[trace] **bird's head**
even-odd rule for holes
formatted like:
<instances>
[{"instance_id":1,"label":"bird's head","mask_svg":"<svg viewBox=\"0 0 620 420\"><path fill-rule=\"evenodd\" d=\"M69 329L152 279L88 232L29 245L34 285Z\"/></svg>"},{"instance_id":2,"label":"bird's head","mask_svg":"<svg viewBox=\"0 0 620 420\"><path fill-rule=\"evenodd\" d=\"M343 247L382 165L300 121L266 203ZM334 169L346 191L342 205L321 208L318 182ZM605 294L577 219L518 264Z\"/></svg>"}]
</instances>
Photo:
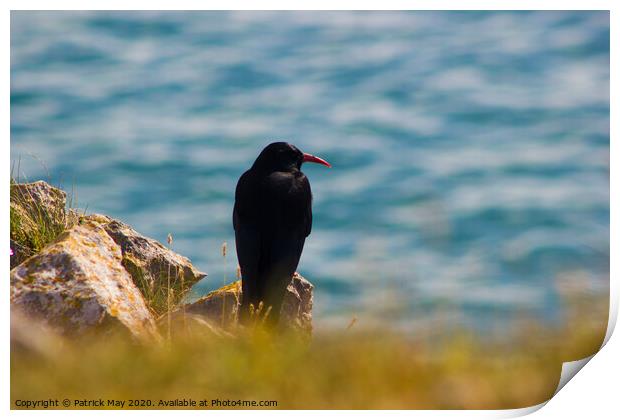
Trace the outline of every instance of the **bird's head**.
<instances>
[{"instance_id":1,"label":"bird's head","mask_svg":"<svg viewBox=\"0 0 620 420\"><path fill-rule=\"evenodd\" d=\"M289 143L283 142L274 142L265 147L259 155L254 163L253 168L265 172L273 172L278 171L287 172L301 169L301 165L305 162L317 163L328 167L332 167L327 161L312 155L302 152L295 146Z\"/></svg>"}]
</instances>

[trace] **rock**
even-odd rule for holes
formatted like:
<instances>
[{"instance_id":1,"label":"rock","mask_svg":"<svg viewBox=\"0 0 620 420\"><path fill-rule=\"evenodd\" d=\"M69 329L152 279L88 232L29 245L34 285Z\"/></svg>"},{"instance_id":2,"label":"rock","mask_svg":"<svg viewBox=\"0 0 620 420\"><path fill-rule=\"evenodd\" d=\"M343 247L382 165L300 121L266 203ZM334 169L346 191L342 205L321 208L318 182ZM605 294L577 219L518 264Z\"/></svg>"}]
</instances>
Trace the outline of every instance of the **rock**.
<instances>
[{"instance_id":1,"label":"rock","mask_svg":"<svg viewBox=\"0 0 620 420\"><path fill-rule=\"evenodd\" d=\"M313 285L296 272L287 288L280 314L280 326L286 329L291 329L309 337L312 333ZM182 308L186 313L202 315L216 324L225 328L237 322L242 294L241 281L237 281L212 292L192 303L186 305Z\"/></svg>"},{"instance_id":2,"label":"rock","mask_svg":"<svg viewBox=\"0 0 620 420\"><path fill-rule=\"evenodd\" d=\"M304 331L311 335L312 329L313 285L300 275L297 272L293 277L291 282L287 288L287 290L280 313L281 318L280 323L286 325L291 326L298 330Z\"/></svg>"},{"instance_id":3,"label":"rock","mask_svg":"<svg viewBox=\"0 0 620 420\"><path fill-rule=\"evenodd\" d=\"M11 239L10 242L10 248L12 252L10 256L10 269L14 268L27 258L27 250L19 243Z\"/></svg>"},{"instance_id":4,"label":"rock","mask_svg":"<svg viewBox=\"0 0 620 420\"><path fill-rule=\"evenodd\" d=\"M35 181L37 182L21 184L19 183L11 184L11 204L19 207L24 211L31 215L35 214L40 217L44 217L54 220L64 220L66 213L65 207L66 205L66 192L54 187L43 181Z\"/></svg>"},{"instance_id":5,"label":"rock","mask_svg":"<svg viewBox=\"0 0 620 420\"><path fill-rule=\"evenodd\" d=\"M190 304L184 305L182 309L187 313L197 314L202 315L211 320L217 325L224 327L228 327L232 324L236 324L238 317L238 311L240 306L242 293L241 286L241 281L236 281L211 292L207 295Z\"/></svg>"},{"instance_id":6,"label":"rock","mask_svg":"<svg viewBox=\"0 0 620 420\"><path fill-rule=\"evenodd\" d=\"M10 299L12 308L21 311L24 315L41 321L63 335L74 335L92 331L108 330L112 326L121 326L142 342L160 338L153 317L147 308L142 296L123 266L121 249L98 223L84 221L61 234L55 241L11 271L10 276Z\"/></svg>"},{"instance_id":7,"label":"rock","mask_svg":"<svg viewBox=\"0 0 620 420\"><path fill-rule=\"evenodd\" d=\"M11 269L55 239L69 225L65 208L66 202L66 193L42 181L23 184L11 183L10 191L11 246L15 254L11 259Z\"/></svg>"},{"instance_id":8,"label":"rock","mask_svg":"<svg viewBox=\"0 0 620 420\"><path fill-rule=\"evenodd\" d=\"M81 219L93 221L101 225L112 239L120 246L123 258L122 263L125 268L131 275L135 285L139 288L150 303L153 310L158 314L164 313L167 309L167 296L155 296L169 289L168 282L173 294L172 298L174 302L178 302L194 284L207 275L199 271L194 267L189 259L167 248L156 240L143 236L126 224L103 215L93 214Z\"/></svg>"}]
</instances>

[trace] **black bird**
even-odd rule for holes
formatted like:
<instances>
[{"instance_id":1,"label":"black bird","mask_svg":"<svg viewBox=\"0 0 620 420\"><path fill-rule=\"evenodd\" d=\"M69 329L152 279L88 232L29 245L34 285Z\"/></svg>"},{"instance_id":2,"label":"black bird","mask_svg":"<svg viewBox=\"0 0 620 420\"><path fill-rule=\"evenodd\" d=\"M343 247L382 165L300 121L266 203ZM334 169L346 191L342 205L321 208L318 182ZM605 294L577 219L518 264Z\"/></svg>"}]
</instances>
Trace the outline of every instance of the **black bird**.
<instances>
[{"instance_id":1,"label":"black bird","mask_svg":"<svg viewBox=\"0 0 620 420\"><path fill-rule=\"evenodd\" d=\"M264 314L271 306L268 322L274 326L278 321L285 290L297 268L306 238L311 233L312 223L312 197L310 184L307 178L301 171L302 162L312 162L331 167L329 163L322 159L302 152L296 146L283 142L275 142L264 148L250 169L241 176L236 187L233 221L238 259L242 277L241 321L247 320L251 303L256 308L263 301Z\"/></svg>"}]
</instances>

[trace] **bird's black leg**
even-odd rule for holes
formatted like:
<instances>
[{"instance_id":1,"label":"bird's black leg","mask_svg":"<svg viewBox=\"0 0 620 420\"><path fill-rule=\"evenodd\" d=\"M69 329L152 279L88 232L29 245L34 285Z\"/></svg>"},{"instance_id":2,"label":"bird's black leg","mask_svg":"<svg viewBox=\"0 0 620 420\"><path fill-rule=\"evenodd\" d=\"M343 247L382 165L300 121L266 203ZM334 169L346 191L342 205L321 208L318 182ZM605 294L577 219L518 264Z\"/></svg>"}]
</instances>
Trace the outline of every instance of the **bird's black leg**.
<instances>
[{"instance_id":1,"label":"bird's black leg","mask_svg":"<svg viewBox=\"0 0 620 420\"><path fill-rule=\"evenodd\" d=\"M269 316L267 320L269 325L277 326L280 318L283 303L287 287L290 283L293 275L286 275L284 276L278 276L278 278L274 278L272 283L275 285L271 288L271 292L266 297L266 308L271 308Z\"/></svg>"}]
</instances>

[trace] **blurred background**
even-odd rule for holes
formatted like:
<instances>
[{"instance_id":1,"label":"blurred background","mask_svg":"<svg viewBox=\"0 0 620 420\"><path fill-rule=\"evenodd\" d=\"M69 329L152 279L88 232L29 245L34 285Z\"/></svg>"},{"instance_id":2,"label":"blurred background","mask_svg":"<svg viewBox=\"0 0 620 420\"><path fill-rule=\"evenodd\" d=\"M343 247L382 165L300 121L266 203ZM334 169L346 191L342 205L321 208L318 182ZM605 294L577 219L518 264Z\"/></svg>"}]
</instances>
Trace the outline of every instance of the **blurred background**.
<instances>
[{"instance_id":1,"label":"blurred background","mask_svg":"<svg viewBox=\"0 0 620 420\"><path fill-rule=\"evenodd\" d=\"M562 318L565 293L592 296L609 292L609 12L601 12L117 12L11 12L11 159L21 180L46 179L70 191L74 185L78 207L117 218L163 243L171 232L174 248L210 275L194 288L201 295L235 279L236 259L231 218L236 181L268 142L284 139L333 163L332 169L309 165L304 168L314 191L314 225L298 270L315 284L315 327L344 326L355 316L360 324L414 329L437 325L467 325L480 329L503 328L517 316L551 324ZM223 241L229 245L226 261L220 252Z\"/></svg>"}]
</instances>

